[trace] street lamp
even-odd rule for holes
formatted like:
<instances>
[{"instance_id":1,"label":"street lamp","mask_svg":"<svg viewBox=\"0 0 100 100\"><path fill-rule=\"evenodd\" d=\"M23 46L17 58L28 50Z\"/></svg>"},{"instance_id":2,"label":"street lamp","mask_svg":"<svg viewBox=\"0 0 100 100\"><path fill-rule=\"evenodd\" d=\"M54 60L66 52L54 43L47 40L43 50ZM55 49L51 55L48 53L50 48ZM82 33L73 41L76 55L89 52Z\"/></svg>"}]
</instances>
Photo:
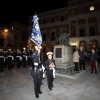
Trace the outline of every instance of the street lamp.
<instances>
[{"instance_id":1,"label":"street lamp","mask_svg":"<svg viewBox=\"0 0 100 100\"><path fill-rule=\"evenodd\" d=\"M5 39L6 37L7 39L8 33L8 29L4 29L3 35Z\"/></svg>"},{"instance_id":2,"label":"street lamp","mask_svg":"<svg viewBox=\"0 0 100 100\"><path fill-rule=\"evenodd\" d=\"M6 29L3 31L8 32L8 30Z\"/></svg>"}]
</instances>

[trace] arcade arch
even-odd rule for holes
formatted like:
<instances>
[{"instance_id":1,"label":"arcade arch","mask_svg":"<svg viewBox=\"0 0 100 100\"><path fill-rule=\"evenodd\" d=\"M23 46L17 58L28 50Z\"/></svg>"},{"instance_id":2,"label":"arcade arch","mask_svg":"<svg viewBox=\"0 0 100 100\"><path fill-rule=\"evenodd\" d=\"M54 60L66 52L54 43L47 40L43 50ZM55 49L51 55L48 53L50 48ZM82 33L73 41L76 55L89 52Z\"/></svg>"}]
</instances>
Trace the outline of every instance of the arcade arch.
<instances>
[{"instance_id":1,"label":"arcade arch","mask_svg":"<svg viewBox=\"0 0 100 100\"><path fill-rule=\"evenodd\" d=\"M98 49L98 41L96 40L91 40L89 44L90 44L90 49L93 48Z\"/></svg>"},{"instance_id":2,"label":"arcade arch","mask_svg":"<svg viewBox=\"0 0 100 100\"><path fill-rule=\"evenodd\" d=\"M79 47L83 47L83 50L86 51L87 49L87 42L83 40L79 42Z\"/></svg>"}]
</instances>

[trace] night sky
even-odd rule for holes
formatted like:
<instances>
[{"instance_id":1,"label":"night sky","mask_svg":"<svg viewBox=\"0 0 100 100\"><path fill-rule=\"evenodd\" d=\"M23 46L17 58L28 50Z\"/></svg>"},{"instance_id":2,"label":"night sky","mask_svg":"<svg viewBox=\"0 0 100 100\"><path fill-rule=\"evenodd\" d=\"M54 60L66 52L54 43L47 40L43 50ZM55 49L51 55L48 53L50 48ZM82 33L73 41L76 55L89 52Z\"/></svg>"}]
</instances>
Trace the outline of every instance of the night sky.
<instances>
[{"instance_id":1,"label":"night sky","mask_svg":"<svg viewBox=\"0 0 100 100\"><path fill-rule=\"evenodd\" d=\"M67 3L68 0L46 0L48 1L44 0L35 0L37 1L33 0L23 0L23 3L22 0L10 0L12 1L8 0L3 0L0 6L0 27L2 27L4 23L8 22L17 21L20 23L25 24L23 25L28 25L28 20L29 16L34 15L36 11L37 15L38 13L42 13L48 11L53 10L64 7L67 7L68 4Z\"/></svg>"}]
</instances>

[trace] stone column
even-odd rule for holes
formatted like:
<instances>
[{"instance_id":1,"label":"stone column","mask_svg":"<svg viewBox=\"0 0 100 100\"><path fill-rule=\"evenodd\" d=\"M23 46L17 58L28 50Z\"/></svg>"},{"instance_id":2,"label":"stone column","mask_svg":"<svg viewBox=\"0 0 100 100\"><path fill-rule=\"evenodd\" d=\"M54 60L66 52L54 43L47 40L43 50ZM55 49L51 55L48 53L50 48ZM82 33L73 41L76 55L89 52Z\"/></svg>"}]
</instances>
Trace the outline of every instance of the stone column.
<instances>
[{"instance_id":1,"label":"stone column","mask_svg":"<svg viewBox=\"0 0 100 100\"><path fill-rule=\"evenodd\" d=\"M88 22L88 18L86 18L86 36L89 36L89 29Z\"/></svg>"}]
</instances>

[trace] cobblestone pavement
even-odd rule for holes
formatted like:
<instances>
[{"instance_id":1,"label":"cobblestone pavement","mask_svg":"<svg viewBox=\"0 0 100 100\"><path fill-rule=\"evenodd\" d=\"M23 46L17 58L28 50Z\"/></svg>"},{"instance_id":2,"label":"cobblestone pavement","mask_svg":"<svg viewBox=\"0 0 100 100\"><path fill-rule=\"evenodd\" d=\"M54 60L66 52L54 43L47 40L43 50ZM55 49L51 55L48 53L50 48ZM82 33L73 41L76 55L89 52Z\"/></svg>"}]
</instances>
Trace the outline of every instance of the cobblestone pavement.
<instances>
[{"instance_id":1,"label":"cobblestone pavement","mask_svg":"<svg viewBox=\"0 0 100 100\"><path fill-rule=\"evenodd\" d=\"M54 87L52 91L49 91L47 87L47 78L43 79L43 83L41 87L42 93L41 95L40 93L38 100L100 100L100 68L99 63L98 68L98 74L92 73L91 75L90 71L90 67L88 64L87 69L88 70L83 70L79 72L81 73L76 73L72 75L68 74L64 74L56 73L56 78L54 80ZM34 87L33 80L31 76L31 67L29 66L26 68L22 68L18 69L14 68L11 70L7 70L6 68L4 72L0 73L0 100L36 100L34 93Z\"/></svg>"}]
</instances>

